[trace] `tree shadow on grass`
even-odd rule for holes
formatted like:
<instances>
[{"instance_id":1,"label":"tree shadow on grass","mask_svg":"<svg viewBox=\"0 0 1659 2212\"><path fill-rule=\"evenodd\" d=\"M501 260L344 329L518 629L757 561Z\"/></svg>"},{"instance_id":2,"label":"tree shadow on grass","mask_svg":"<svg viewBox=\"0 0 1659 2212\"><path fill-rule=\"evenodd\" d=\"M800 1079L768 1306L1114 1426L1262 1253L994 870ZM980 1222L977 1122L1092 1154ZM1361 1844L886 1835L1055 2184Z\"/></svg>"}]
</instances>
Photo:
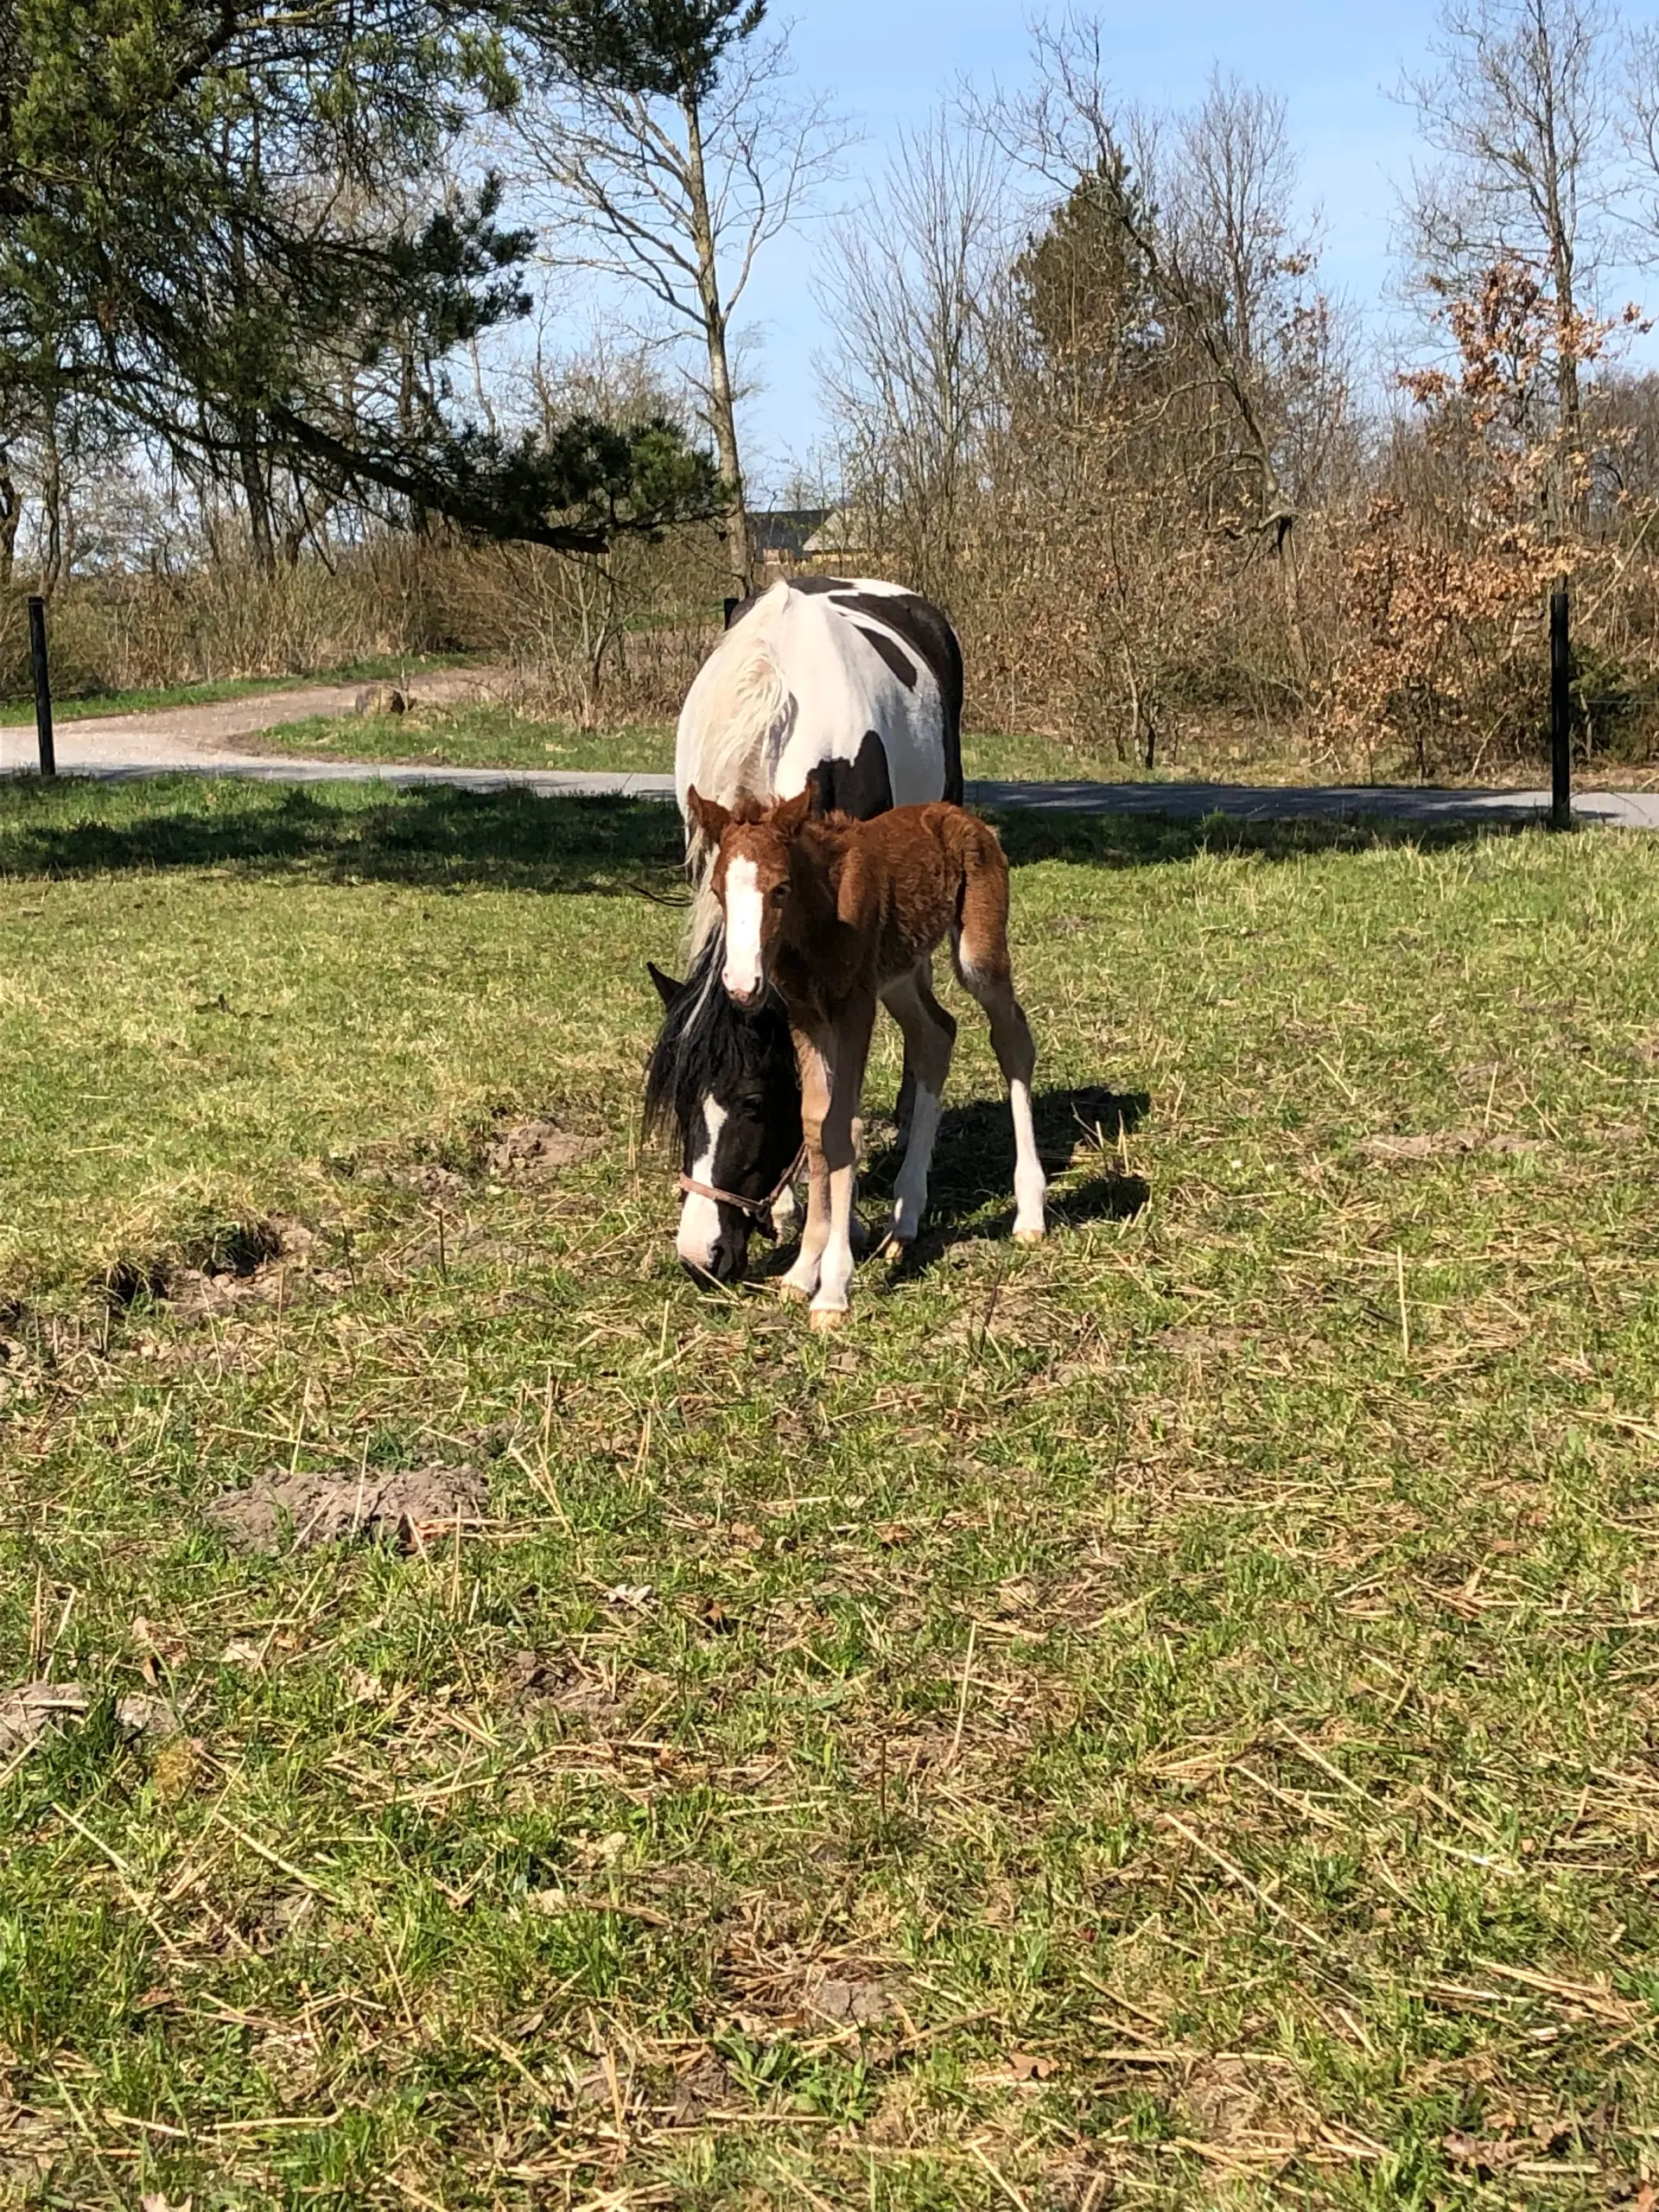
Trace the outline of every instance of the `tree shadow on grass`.
<instances>
[{"instance_id":1,"label":"tree shadow on grass","mask_svg":"<svg viewBox=\"0 0 1659 2212\"><path fill-rule=\"evenodd\" d=\"M539 796L523 788L477 791L442 785L288 785L225 777L176 776L122 782L68 779L49 788L31 779L0 783L0 875L26 878L222 868L251 875L348 883L375 881L443 890L482 887L543 893L629 893L644 887L671 899L680 889L681 830L674 809L658 801ZM1182 863L1206 852L1254 855L1270 861L1400 844L1444 846L1516 831L1513 823L1179 820L1149 814L1095 816L1022 809L993 816L1013 866L1054 861L1114 870Z\"/></svg>"},{"instance_id":2,"label":"tree shadow on grass","mask_svg":"<svg viewBox=\"0 0 1659 2212\"><path fill-rule=\"evenodd\" d=\"M1080 1166L1082 1177L1051 1187L1046 1209L1051 1229L1063 1230L1097 1220L1134 1218L1149 1201L1150 1187L1143 1178L1124 1170L1110 1148L1143 1122L1153 1103L1147 1092L1116 1093L1100 1084L1046 1089L1033 1096L1033 1119L1039 1157L1052 1185ZM923 1274L951 1246L966 1242L1006 1239L1012 1233L1014 1154L1011 1117L1006 1099L980 1099L946 1109L940 1119L923 1230L911 1250L893 1264L895 1281ZM872 1145L861 1185L861 1196L889 1198L902 1155L901 1147L889 1138Z\"/></svg>"},{"instance_id":3,"label":"tree shadow on grass","mask_svg":"<svg viewBox=\"0 0 1659 2212\"><path fill-rule=\"evenodd\" d=\"M42 795L38 785L16 785L0 799L0 875L43 877L211 869L345 884L374 881L441 890L480 887L550 893L622 894L645 888L672 899L680 886L681 830L674 810L654 802L604 798L543 798L521 790L477 792L448 787L299 786L171 777L125 786L87 783Z\"/></svg>"},{"instance_id":4,"label":"tree shadow on grass","mask_svg":"<svg viewBox=\"0 0 1659 2212\"><path fill-rule=\"evenodd\" d=\"M1203 854L1254 856L1272 862L1407 846L1422 849L1446 849L1498 836L1526 834L1536 827L1529 818L1382 820L1244 819L1213 815L1187 819L1148 813L1094 815L1026 808L990 813L1012 868L1052 861L1115 869L1185 863Z\"/></svg>"}]
</instances>

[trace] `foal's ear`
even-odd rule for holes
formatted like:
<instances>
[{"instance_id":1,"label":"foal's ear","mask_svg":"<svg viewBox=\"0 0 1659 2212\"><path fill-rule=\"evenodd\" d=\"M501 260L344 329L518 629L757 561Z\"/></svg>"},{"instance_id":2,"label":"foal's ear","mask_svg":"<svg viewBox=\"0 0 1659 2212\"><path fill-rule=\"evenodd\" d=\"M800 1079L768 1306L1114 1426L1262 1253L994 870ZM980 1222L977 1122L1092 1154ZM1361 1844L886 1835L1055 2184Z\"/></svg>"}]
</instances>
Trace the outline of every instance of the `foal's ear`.
<instances>
[{"instance_id":1,"label":"foal's ear","mask_svg":"<svg viewBox=\"0 0 1659 2212\"><path fill-rule=\"evenodd\" d=\"M665 1011L671 1011L686 988L685 984L670 976L648 960L646 963L648 972Z\"/></svg>"},{"instance_id":2,"label":"foal's ear","mask_svg":"<svg viewBox=\"0 0 1659 2212\"><path fill-rule=\"evenodd\" d=\"M716 802L705 799L693 785L688 790L686 804L688 813L702 837L710 844L717 847L732 817L728 810Z\"/></svg>"},{"instance_id":3,"label":"foal's ear","mask_svg":"<svg viewBox=\"0 0 1659 2212\"><path fill-rule=\"evenodd\" d=\"M771 825L786 840L798 833L813 811L815 789L810 782L808 787L793 798L776 803L770 816Z\"/></svg>"}]
</instances>

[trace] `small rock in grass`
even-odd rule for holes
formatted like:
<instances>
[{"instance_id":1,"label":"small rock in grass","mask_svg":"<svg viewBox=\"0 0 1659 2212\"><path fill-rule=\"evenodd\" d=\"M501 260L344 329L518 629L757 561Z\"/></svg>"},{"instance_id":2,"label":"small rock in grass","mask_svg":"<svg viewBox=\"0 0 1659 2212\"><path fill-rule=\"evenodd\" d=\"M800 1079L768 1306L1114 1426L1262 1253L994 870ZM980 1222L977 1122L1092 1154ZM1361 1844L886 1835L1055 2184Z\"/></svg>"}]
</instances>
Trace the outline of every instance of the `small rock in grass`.
<instances>
[{"instance_id":1,"label":"small rock in grass","mask_svg":"<svg viewBox=\"0 0 1659 2212\"><path fill-rule=\"evenodd\" d=\"M359 692L354 702L354 712L358 715L401 715L407 711L410 702L403 691L392 684L381 683Z\"/></svg>"}]
</instances>

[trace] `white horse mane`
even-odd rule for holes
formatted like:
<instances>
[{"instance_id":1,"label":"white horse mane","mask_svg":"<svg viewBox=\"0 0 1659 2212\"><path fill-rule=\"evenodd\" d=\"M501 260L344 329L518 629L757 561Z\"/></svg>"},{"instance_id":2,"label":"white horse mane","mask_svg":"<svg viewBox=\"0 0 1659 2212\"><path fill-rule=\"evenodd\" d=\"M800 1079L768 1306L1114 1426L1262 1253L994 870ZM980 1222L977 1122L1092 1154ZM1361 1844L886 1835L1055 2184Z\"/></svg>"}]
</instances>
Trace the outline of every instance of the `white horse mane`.
<instances>
[{"instance_id":1,"label":"white horse mane","mask_svg":"<svg viewBox=\"0 0 1659 2212\"><path fill-rule=\"evenodd\" d=\"M679 739L686 783L720 804L730 806L745 792L762 798L771 793L777 763L792 725L797 703L765 628L765 600L715 650L699 673L683 709ZM686 861L698 880L686 947L692 955L706 942L718 915L708 886L715 851L688 822ZM788 586L781 582L765 596L782 609Z\"/></svg>"}]
</instances>

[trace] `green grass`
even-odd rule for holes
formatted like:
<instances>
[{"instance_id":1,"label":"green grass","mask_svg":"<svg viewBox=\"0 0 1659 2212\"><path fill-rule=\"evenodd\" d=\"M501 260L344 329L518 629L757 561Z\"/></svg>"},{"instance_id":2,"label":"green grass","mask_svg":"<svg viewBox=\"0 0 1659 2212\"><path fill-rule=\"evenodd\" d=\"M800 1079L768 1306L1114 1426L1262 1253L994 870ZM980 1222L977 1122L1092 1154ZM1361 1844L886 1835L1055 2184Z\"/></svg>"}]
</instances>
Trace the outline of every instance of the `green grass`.
<instances>
[{"instance_id":1,"label":"green grass","mask_svg":"<svg viewBox=\"0 0 1659 2212\"><path fill-rule=\"evenodd\" d=\"M321 683L364 683L402 678L435 669L465 665L477 656L457 653L416 656L389 654L372 657L328 669L302 674L247 676L165 686L54 696L53 706L54 722L207 704L297 690ZM35 709L32 698L0 700L0 728L34 724Z\"/></svg>"},{"instance_id":2,"label":"green grass","mask_svg":"<svg viewBox=\"0 0 1659 2212\"><path fill-rule=\"evenodd\" d=\"M66 2206L671 2207L1599 2206L1633 2198L1659 2144L1654 1902L1659 1216L1653 1146L1659 845L1608 835L1399 842L1108 822L1009 823L1020 987L1037 1033L1055 1233L1031 1255L1007 1242L1011 1147L982 1032L967 1020L939 1147L932 1233L902 1276L862 1269L847 1332L817 1338L761 1284L704 1296L674 1266L668 1164L635 1147L632 1103L655 1010L642 960L669 952L672 817L642 806L184 784L0 794L0 1628L7 1684L51 1673L105 1701L28 1754L0 1751L0 2200ZM416 1547L232 1554L203 1508L268 1465L353 1474L438 1462L487 1475L489 1521ZM601 1140L593 1156L539 1183L487 1166L489 1132L532 1113ZM176 1258L258 1249L232 1228L297 1213L309 1252L203 1298ZM109 1697L170 1698L183 1732L125 1734ZM1455 1133L1462 1147L1391 1158L1376 1141Z\"/></svg>"},{"instance_id":3,"label":"green grass","mask_svg":"<svg viewBox=\"0 0 1659 2212\"><path fill-rule=\"evenodd\" d=\"M409 715L317 717L261 734L262 749L309 757L334 758L382 763L633 772L670 771L673 764L673 731L668 725L636 724L596 731L527 715L515 709L493 704L467 704L453 708L423 707Z\"/></svg>"},{"instance_id":4,"label":"green grass","mask_svg":"<svg viewBox=\"0 0 1659 2212\"><path fill-rule=\"evenodd\" d=\"M667 772L673 766L674 735L670 724L639 724L595 730L539 718L499 704L423 709L410 716L320 717L270 731L260 741L268 749L300 755L393 763L430 763L453 766ZM1094 755L1039 735L971 732L963 740L964 770L969 779L1145 780L1145 770L1112 756ZM1185 774L1204 772L1201 764L1180 771Z\"/></svg>"}]
</instances>

